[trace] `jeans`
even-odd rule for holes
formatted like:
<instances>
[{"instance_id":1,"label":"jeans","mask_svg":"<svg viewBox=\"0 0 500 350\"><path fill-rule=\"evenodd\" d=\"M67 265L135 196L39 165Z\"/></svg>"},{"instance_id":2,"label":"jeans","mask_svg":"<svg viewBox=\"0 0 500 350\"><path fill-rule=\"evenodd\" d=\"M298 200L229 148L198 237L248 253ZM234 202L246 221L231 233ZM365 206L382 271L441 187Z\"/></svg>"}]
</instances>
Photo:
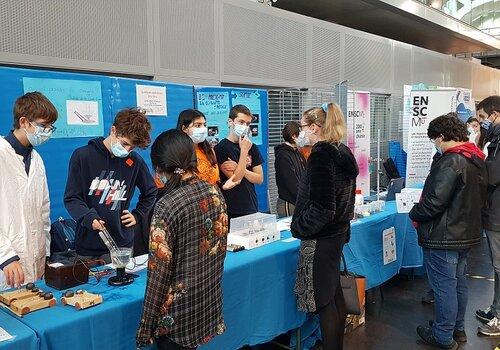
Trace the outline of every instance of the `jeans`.
<instances>
[{"instance_id":1,"label":"jeans","mask_svg":"<svg viewBox=\"0 0 500 350\"><path fill-rule=\"evenodd\" d=\"M464 331L464 318L466 310L468 295L466 280L466 260L469 249L459 250L448 250L430 249L424 248L424 262L430 284L434 292L435 298L435 321L433 325L432 332L436 340L440 343L445 345L452 344L454 330Z\"/></svg>"},{"instance_id":2,"label":"jeans","mask_svg":"<svg viewBox=\"0 0 500 350\"><path fill-rule=\"evenodd\" d=\"M494 294L493 303L491 306L491 311L494 316L499 317L500 315L500 232L494 231L485 230L489 247L491 259L494 270Z\"/></svg>"}]
</instances>

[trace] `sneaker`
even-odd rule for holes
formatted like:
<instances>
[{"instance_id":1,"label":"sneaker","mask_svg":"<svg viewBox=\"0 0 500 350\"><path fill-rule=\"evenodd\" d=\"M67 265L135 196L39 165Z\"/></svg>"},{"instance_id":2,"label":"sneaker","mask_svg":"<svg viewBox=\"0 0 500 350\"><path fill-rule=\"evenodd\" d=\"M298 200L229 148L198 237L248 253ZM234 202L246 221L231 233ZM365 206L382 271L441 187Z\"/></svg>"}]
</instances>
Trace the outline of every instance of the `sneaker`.
<instances>
[{"instance_id":1,"label":"sneaker","mask_svg":"<svg viewBox=\"0 0 500 350\"><path fill-rule=\"evenodd\" d=\"M433 335L432 332L431 328L423 326L418 326L417 329L417 333L425 343L426 343L437 348L451 350L457 350L458 348L458 343L454 340L449 344L442 344L437 341Z\"/></svg>"},{"instance_id":2,"label":"sneaker","mask_svg":"<svg viewBox=\"0 0 500 350\"><path fill-rule=\"evenodd\" d=\"M500 336L500 319L496 318L495 316L492 320L485 325L478 327L478 333L479 333L486 336Z\"/></svg>"},{"instance_id":3,"label":"sneaker","mask_svg":"<svg viewBox=\"0 0 500 350\"><path fill-rule=\"evenodd\" d=\"M489 306L486 310L477 310L476 313L476 317L482 322L486 324L492 320L495 316L492 314L491 309Z\"/></svg>"},{"instance_id":4,"label":"sneaker","mask_svg":"<svg viewBox=\"0 0 500 350\"><path fill-rule=\"evenodd\" d=\"M422 303L431 304L435 302L434 293L432 289L430 289L430 291L429 289L423 297L422 295L422 300L421 298Z\"/></svg>"},{"instance_id":5,"label":"sneaker","mask_svg":"<svg viewBox=\"0 0 500 350\"><path fill-rule=\"evenodd\" d=\"M465 332L466 331L454 330L453 334L453 338L455 341L460 343L467 342L467 336ZM429 320L429 325L432 329L434 321L433 320Z\"/></svg>"}]
</instances>

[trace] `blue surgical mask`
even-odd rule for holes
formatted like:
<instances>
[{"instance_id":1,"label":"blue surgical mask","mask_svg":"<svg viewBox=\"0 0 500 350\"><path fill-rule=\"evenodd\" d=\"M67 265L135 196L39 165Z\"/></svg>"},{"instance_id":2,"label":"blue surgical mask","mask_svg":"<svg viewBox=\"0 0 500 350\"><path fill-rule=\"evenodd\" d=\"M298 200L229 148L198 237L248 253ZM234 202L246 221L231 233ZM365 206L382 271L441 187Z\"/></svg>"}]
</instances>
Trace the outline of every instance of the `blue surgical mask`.
<instances>
[{"instance_id":1,"label":"blue surgical mask","mask_svg":"<svg viewBox=\"0 0 500 350\"><path fill-rule=\"evenodd\" d=\"M208 135L208 128L206 127L200 127L198 128L192 128L192 133L193 134L189 135L192 140L196 145L205 141Z\"/></svg>"},{"instance_id":2,"label":"blue surgical mask","mask_svg":"<svg viewBox=\"0 0 500 350\"><path fill-rule=\"evenodd\" d=\"M248 131L248 127L245 125L236 124L235 126L234 124L233 130L236 136L241 137L244 135L247 135Z\"/></svg>"},{"instance_id":3,"label":"blue surgical mask","mask_svg":"<svg viewBox=\"0 0 500 350\"><path fill-rule=\"evenodd\" d=\"M111 145L111 150L114 156L121 158L124 158L128 156L130 152L125 149L117 139L115 143L112 142Z\"/></svg>"},{"instance_id":4,"label":"blue surgical mask","mask_svg":"<svg viewBox=\"0 0 500 350\"><path fill-rule=\"evenodd\" d=\"M493 122L488 119L486 119L481 122L481 127L482 127L486 130L487 130L491 127L492 123Z\"/></svg>"},{"instance_id":5,"label":"blue surgical mask","mask_svg":"<svg viewBox=\"0 0 500 350\"><path fill-rule=\"evenodd\" d=\"M28 140L30 144L34 147L40 146L41 145L46 142L50 139L52 135L52 131L44 131L44 128L40 126L31 124L35 127L35 132L30 134L25 128L24 130L26 134Z\"/></svg>"}]
</instances>

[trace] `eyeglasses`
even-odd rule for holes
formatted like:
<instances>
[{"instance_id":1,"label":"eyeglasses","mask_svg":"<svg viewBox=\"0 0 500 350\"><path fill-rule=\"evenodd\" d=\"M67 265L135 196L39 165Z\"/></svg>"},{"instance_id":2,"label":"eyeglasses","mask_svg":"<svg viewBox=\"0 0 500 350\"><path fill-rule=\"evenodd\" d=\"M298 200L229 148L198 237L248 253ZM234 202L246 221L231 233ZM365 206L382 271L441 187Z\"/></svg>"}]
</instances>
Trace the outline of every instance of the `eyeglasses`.
<instances>
[{"instance_id":1,"label":"eyeglasses","mask_svg":"<svg viewBox=\"0 0 500 350\"><path fill-rule=\"evenodd\" d=\"M44 133L51 133L56 132L54 131L58 129L53 125L51 125L47 126L33 122L31 122L29 123L35 127L41 128Z\"/></svg>"}]
</instances>

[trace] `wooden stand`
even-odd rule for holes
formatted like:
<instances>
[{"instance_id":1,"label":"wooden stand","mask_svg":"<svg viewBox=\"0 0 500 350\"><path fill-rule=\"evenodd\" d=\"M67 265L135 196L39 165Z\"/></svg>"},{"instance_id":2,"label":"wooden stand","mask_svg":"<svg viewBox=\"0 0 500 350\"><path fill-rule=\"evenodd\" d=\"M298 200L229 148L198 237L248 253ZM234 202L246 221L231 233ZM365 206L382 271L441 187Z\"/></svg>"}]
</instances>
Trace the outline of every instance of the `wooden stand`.
<instances>
[{"instance_id":1,"label":"wooden stand","mask_svg":"<svg viewBox=\"0 0 500 350\"><path fill-rule=\"evenodd\" d=\"M52 307L56 305L56 300L51 293L45 293L37 288L31 283L24 288L8 292L0 293L0 302L17 315L21 317L26 314L34 311L49 307Z\"/></svg>"},{"instance_id":2,"label":"wooden stand","mask_svg":"<svg viewBox=\"0 0 500 350\"><path fill-rule=\"evenodd\" d=\"M101 295L90 293L86 291L80 290L75 293L71 291L67 291L61 299L61 303L64 305L69 305L74 306L78 310L82 310L102 303L103 299Z\"/></svg>"}]
</instances>

